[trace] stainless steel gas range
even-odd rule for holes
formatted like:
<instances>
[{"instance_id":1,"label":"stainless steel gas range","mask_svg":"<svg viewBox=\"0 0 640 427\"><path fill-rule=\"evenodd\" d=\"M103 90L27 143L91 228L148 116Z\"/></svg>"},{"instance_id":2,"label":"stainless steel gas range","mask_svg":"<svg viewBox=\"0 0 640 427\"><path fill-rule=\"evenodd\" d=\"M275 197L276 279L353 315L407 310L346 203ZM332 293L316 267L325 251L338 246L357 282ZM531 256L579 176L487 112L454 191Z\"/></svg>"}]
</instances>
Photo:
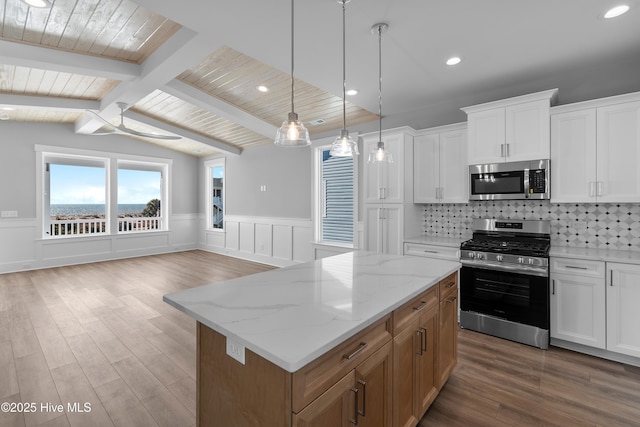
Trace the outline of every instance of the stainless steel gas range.
<instances>
[{"instance_id":1,"label":"stainless steel gas range","mask_svg":"<svg viewBox=\"0 0 640 427\"><path fill-rule=\"evenodd\" d=\"M469 329L541 348L547 350L549 343L549 263L550 221L477 219L473 223L473 238L461 244L460 256L462 265L460 280L460 326Z\"/></svg>"}]
</instances>

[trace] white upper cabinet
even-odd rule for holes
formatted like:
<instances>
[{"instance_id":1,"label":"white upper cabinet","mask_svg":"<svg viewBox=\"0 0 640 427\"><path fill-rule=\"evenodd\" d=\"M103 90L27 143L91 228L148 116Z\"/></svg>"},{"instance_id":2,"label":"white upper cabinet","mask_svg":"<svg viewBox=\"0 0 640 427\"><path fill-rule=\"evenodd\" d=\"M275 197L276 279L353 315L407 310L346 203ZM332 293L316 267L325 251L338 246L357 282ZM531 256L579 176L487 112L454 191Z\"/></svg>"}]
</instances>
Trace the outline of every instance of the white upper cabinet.
<instances>
[{"instance_id":1,"label":"white upper cabinet","mask_svg":"<svg viewBox=\"0 0 640 427\"><path fill-rule=\"evenodd\" d=\"M429 129L427 133L419 135L414 138L414 181L413 186L414 190L413 203L468 203L468 166L466 161L467 145L466 141L467 137L466 127L462 125L452 125L439 128Z\"/></svg>"},{"instance_id":2,"label":"white upper cabinet","mask_svg":"<svg viewBox=\"0 0 640 427\"><path fill-rule=\"evenodd\" d=\"M379 139L378 134L370 134L363 137L363 148L364 166L365 170L364 177L365 194L364 199L364 203L402 203L404 200L404 193L405 167L404 163L405 139L413 137L401 131L394 133L383 133L383 140L385 147L393 156L393 163L382 162L376 163L367 163L367 159L369 154L377 145Z\"/></svg>"},{"instance_id":3,"label":"white upper cabinet","mask_svg":"<svg viewBox=\"0 0 640 427\"><path fill-rule=\"evenodd\" d=\"M597 113L597 170L598 182L596 186L598 201L603 202L640 202L640 101L628 103L598 108Z\"/></svg>"},{"instance_id":4,"label":"white upper cabinet","mask_svg":"<svg viewBox=\"0 0 640 427\"><path fill-rule=\"evenodd\" d=\"M551 117L552 152L551 157L551 192L552 202L561 203L601 202L616 203L632 203L640 201L640 111L640 101L629 101L634 98L640 99L637 93L603 100L564 106L555 109Z\"/></svg>"},{"instance_id":5,"label":"white upper cabinet","mask_svg":"<svg viewBox=\"0 0 640 427\"><path fill-rule=\"evenodd\" d=\"M468 165L477 164L546 159L550 158L550 125L549 121L550 107L557 97L557 89L553 89L519 97L463 108L468 117Z\"/></svg>"}]
</instances>

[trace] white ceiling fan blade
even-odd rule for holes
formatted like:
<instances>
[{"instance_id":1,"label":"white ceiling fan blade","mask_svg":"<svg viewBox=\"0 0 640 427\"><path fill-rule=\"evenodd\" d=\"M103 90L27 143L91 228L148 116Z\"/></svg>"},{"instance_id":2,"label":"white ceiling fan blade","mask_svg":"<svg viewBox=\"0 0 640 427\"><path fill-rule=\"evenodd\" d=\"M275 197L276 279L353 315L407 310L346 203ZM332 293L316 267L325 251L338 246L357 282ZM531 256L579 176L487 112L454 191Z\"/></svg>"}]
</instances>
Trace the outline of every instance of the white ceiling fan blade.
<instances>
[{"instance_id":1,"label":"white ceiling fan blade","mask_svg":"<svg viewBox=\"0 0 640 427\"><path fill-rule=\"evenodd\" d=\"M142 132L138 131L128 128L123 125L121 125L116 128L122 132L141 137L166 140L178 140L182 138L180 136L166 135L151 133Z\"/></svg>"}]
</instances>

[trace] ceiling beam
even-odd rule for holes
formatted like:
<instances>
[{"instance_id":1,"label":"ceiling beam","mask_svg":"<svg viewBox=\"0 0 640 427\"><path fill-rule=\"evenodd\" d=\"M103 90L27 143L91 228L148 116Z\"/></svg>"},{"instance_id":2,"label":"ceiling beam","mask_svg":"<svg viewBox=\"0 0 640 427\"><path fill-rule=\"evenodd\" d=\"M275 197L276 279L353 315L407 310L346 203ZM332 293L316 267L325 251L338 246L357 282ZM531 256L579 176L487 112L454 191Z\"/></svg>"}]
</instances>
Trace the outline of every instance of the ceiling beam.
<instances>
[{"instance_id":1,"label":"ceiling beam","mask_svg":"<svg viewBox=\"0 0 640 427\"><path fill-rule=\"evenodd\" d=\"M122 81L132 80L140 76L142 69L140 65L131 63L70 52L8 41L0 39L0 64L4 64L32 68L90 76Z\"/></svg>"},{"instance_id":2,"label":"ceiling beam","mask_svg":"<svg viewBox=\"0 0 640 427\"><path fill-rule=\"evenodd\" d=\"M95 110L99 108L99 101L74 99L68 98L45 96L31 96L11 94L3 94L0 100L0 106L18 108L23 108L32 110L63 111L82 112L88 110Z\"/></svg>"},{"instance_id":3,"label":"ceiling beam","mask_svg":"<svg viewBox=\"0 0 640 427\"><path fill-rule=\"evenodd\" d=\"M212 96L200 90L177 79L173 79L164 86L162 90L174 96L192 104L204 110L212 113L269 138L273 138L278 128L218 98Z\"/></svg>"},{"instance_id":4,"label":"ceiling beam","mask_svg":"<svg viewBox=\"0 0 640 427\"><path fill-rule=\"evenodd\" d=\"M202 135L155 119L139 113L129 110L124 113L126 118L161 131L181 136L212 147L219 151L223 152L227 154L240 155L242 151L239 147L211 138Z\"/></svg>"},{"instance_id":5,"label":"ceiling beam","mask_svg":"<svg viewBox=\"0 0 640 427\"><path fill-rule=\"evenodd\" d=\"M134 79L122 82L118 85L102 99L99 114L107 120L120 115L120 110L116 103L123 102L129 105L134 105L158 88L163 86L189 67L196 64L205 57L217 47L211 40L187 28L183 27L179 30L142 63L140 76ZM92 133L101 127L102 123L85 114L75 125L75 132L85 134Z\"/></svg>"}]
</instances>

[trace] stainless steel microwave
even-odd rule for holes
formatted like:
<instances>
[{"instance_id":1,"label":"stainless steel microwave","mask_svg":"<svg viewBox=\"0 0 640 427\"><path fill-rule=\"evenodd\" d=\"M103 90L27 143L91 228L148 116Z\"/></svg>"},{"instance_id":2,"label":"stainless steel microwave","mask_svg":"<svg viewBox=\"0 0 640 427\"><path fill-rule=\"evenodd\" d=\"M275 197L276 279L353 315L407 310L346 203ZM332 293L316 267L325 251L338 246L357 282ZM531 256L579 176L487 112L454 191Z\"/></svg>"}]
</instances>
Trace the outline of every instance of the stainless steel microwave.
<instances>
[{"instance_id":1,"label":"stainless steel microwave","mask_svg":"<svg viewBox=\"0 0 640 427\"><path fill-rule=\"evenodd\" d=\"M469 188L469 200L515 200L524 199L537 200L550 199L549 168L550 159L541 160L474 165L469 166L470 183Z\"/></svg>"}]
</instances>

